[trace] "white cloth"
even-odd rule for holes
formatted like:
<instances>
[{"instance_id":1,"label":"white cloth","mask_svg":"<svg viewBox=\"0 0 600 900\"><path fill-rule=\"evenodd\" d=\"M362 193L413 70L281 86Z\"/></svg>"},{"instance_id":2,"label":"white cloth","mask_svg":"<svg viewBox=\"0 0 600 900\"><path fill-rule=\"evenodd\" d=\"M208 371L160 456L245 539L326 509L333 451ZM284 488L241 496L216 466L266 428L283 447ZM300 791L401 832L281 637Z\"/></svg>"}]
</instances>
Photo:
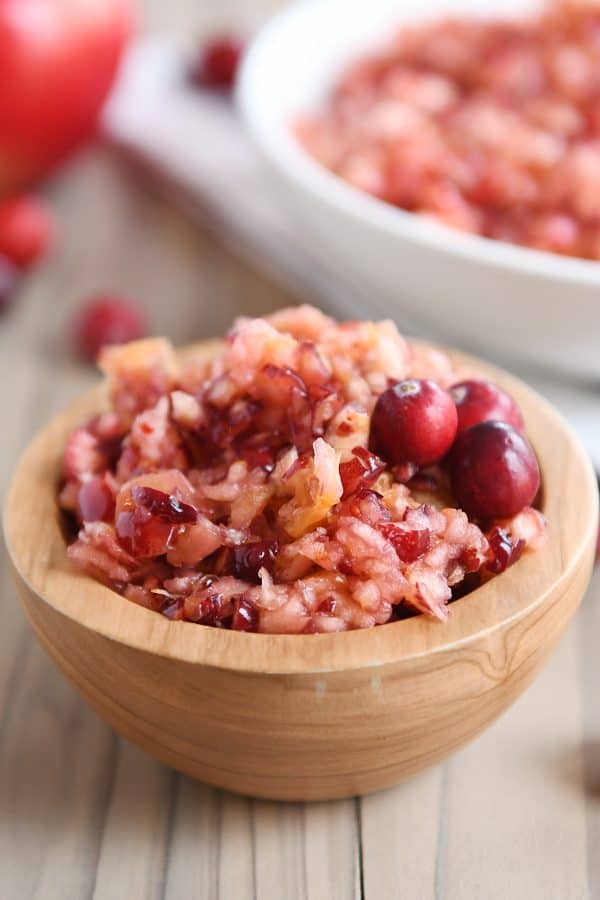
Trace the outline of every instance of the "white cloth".
<instances>
[{"instance_id":1,"label":"white cloth","mask_svg":"<svg viewBox=\"0 0 600 900\"><path fill-rule=\"evenodd\" d=\"M246 136L230 101L220 95L190 87L186 79L185 58L178 45L159 38L139 41L128 53L119 81L104 114L104 131L109 139L135 155L154 170L190 210L217 231L226 242L281 283L309 301L316 302L339 316L364 317L369 311L369 300L342 273L329 268L316 259L304 242L302 230L295 228L293 218L266 184L258 155ZM591 454L596 469L600 472L600 386L553 381L551 374L518 371L520 375L555 404L572 425ZM400 327L415 334L408 322L398 321Z\"/></svg>"}]
</instances>

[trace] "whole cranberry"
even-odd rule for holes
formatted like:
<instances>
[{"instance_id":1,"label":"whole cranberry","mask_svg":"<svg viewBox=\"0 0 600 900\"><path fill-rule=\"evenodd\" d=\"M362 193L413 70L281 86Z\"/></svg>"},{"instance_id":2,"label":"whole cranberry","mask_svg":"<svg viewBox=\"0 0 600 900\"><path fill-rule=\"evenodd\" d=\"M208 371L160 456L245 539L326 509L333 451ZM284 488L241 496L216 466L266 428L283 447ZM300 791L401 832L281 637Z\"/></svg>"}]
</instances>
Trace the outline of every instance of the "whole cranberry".
<instances>
[{"instance_id":1,"label":"whole cranberry","mask_svg":"<svg viewBox=\"0 0 600 900\"><path fill-rule=\"evenodd\" d=\"M382 393L378 399L371 420L371 444L374 450L392 466L425 466L440 461L450 448L456 436L457 424L457 414L454 402L450 395L433 381L413 378L399 382Z\"/></svg>"},{"instance_id":2,"label":"whole cranberry","mask_svg":"<svg viewBox=\"0 0 600 900\"><path fill-rule=\"evenodd\" d=\"M77 350L83 356L91 360L95 360L101 347L108 344L126 343L144 337L147 333L147 324L144 312L138 305L127 299L110 296L100 296L92 299L83 309L75 321L74 334Z\"/></svg>"},{"instance_id":3,"label":"whole cranberry","mask_svg":"<svg viewBox=\"0 0 600 900\"><path fill-rule=\"evenodd\" d=\"M7 257L0 255L0 314L6 310L12 303L19 280L19 271L16 267Z\"/></svg>"},{"instance_id":4,"label":"whole cranberry","mask_svg":"<svg viewBox=\"0 0 600 900\"><path fill-rule=\"evenodd\" d=\"M459 435L449 457L449 471L453 493L458 503L471 517L483 520L510 517L533 502L540 486L540 471L535 453L527 439L509 424L496 421L490 421L474 425Z\"/></svg>"},{"instance_id":5,"label":"whole cranberry","mask_svg":"<svg viewBox=\"0 0 600 900\"><path fill-rule=\"evenodd\" d=\"M39 259L48 249L54 233L54 220L47 208L33 195L23 195L0 202L0 254L6 256L19 268L24 269Z\"/></svg>"},{"instance_id":6,"label":"whole cranberry","mask_svg":"<svg viewBox=\"0 0 600 900\"><path fill-rule=\"evenodd\" d=\"M450 388L450 393L456 405L458 416L458 435L475 424L491 420L502 421L512 425L517 431L522 431L524 427L523 419L520 409L514 400L492 382L472 379L460 382Z\"/></svg>"},{"instance_id":7,"label":"whole cranberry","mask_svg":"<svg viewBox=\"0 0 600 900\"><path fill-rule=\"evenodd\" d=\"M192 66L190 76L193 83L203 87L231 90L234 85L240 59L244 49L244 42L234 36L223 35L211 37L201 48L199 56Z\"/></svg>"}]
</instances>

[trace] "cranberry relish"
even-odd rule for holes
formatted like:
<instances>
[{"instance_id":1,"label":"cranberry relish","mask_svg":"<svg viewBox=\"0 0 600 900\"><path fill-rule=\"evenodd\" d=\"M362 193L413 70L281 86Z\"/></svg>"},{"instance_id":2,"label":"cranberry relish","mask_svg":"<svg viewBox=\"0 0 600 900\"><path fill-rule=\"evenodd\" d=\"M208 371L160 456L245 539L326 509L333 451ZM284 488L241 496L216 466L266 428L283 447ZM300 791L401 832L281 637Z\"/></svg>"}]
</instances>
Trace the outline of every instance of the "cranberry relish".
<instances>
[{"instance_id":1,"label":"cranberry relish","mask_svg":"<svg viewBox=\"0 0 600 900\"><path fill-rule=\"evenodd\" d=\"M407 24L381 49L355 61L335 84L320 111L297 124L297 137L315 159L356 188L403 209L463 231L568 256L600 260L600 6L596 0L550 0L538 14L513 19L449 18Z\"/></svg>"},{"instance_id":2,"label":"cranberry relish","mask_svg":"<svg viewBox=\"0 0 600 900\"><path fill-rule=\"evenodd\" d=\"M457 369L447 357L435 349L409 346L391 322L336 322L309 306L281 311L265 319L238 319L219 353L209 361L200 354L180 365L167 341L155 339L103 349L99 364L107 376L112 409L72 432L64 452L61 507L76 519L81 530L67 551L73 564L139 604L171 618L245 631L311 633L369 627L420 612L445 620L449 600L499 573L544 540L545 519L531 506L540 485L537 459L521 430L523 423L515 403L494 385L477 389L475 373ZM455 503L454 493L465 497L472 520ZM477 480L468 484L471 467Z\"/></svg>"}]
</instances>

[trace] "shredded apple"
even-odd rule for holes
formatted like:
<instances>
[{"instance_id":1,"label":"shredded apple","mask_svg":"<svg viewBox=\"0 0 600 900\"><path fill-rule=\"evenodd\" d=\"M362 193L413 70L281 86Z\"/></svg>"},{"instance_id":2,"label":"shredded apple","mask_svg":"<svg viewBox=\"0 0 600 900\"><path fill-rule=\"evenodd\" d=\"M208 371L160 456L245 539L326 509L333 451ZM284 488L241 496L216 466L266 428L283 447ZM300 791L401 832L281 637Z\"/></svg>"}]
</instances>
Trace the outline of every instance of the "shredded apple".
<instances>
[{"instance_id":1,"label":"shredded apple","mask_svg":"<svg viewBox=\"0 0 600 900\"><path fill-rule=\"evenodd\" d=\"M238 319L218 353L209 361L199 355L180 364L168 342L156 338L102 350L99 363L107 377L111 408L72 432L65 448L60 506L78 522L79 533L67 550L73 564L136 603L174 619L245 631L292 633L332 632L378 625L419 612L445 620L449 600L498 573L544 539L543 515L528 505L511 517L475 522L456 506L444 458L429 465L399 465L376 452L370 419L380 397L408 379L415 389L399 394L401 402L413 403L443 394L446 444L456 432L458 417L448 388L474 374L457 368L438 350L409 346L391 322L337 322L306 306L281 311L265 319ZM419 390L434 381L436 392ZM420 421L413 408L411 423Z\"/></svg>"}]
</instances>

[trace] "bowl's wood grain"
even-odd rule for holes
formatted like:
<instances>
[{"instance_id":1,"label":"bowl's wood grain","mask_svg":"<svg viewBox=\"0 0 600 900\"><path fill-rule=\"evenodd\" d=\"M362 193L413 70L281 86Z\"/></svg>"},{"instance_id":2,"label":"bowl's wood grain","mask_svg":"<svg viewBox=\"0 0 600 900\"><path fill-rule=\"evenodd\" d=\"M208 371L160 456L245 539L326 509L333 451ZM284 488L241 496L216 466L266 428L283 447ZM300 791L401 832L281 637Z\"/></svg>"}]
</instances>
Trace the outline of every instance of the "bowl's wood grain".
<instances>
[{"instance_id":1,"label":"bowl's wood grain","mask_svg":"<svg viewBox=\"0 0 600 900\"><path fill-rule=\"evenodd\" d=\"M60 458L68 431L104 406L103 387L93 390L52 421L34 440L20 460L5 507L5 533L22 601L41 643L83 696L116 730L168 764L206 782L243 793L278 799L323 799L374 791L419 771L473 737L504 710L528 684L561 635L584 594L593 561L597 522L597 486L585 453L559 416L536 394L506 374L478 364L515 396L524 411L527 429L539 455L544 479L543 509L549 520L549 539L542 550L527 555L511 569L452 606L451 620L445 625L420 617L368 630L338 634L301 636L240 634L169 620L138 607L69 566L56 500Z\"/></svg>"}]
</instances>

